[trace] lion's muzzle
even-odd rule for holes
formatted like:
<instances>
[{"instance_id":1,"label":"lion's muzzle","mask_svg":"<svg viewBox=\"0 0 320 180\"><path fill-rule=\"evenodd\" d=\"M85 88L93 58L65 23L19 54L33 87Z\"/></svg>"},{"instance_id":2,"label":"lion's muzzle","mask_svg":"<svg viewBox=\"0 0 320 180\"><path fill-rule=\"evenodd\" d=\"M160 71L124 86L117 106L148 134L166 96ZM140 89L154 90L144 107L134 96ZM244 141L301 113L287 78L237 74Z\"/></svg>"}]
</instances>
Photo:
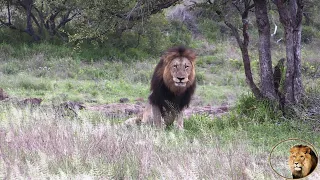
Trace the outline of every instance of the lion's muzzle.
<instances>
[{"instance_id":1,"label":"lion's muzzle","mask_svg":"<svg viewBox=\"0 0 320 180\"><path fill-rule=\"evenodd\" d=\"M301 165L298 164L300 163L295 162L294 165L294 170L297 171L301 171L302 169Z\"/></svg>"},{"instance_id":2,"label":"lion's muzzle","mask_svg":"<svg viewBox=\"0 0 320 180\"><path fill-rule=\"evenodd\" d=\"M175 86L180 87L185 87L188 81L188 78L180 77L174 77L173 80L175 84Z\"/></svg>"}]
</instances>

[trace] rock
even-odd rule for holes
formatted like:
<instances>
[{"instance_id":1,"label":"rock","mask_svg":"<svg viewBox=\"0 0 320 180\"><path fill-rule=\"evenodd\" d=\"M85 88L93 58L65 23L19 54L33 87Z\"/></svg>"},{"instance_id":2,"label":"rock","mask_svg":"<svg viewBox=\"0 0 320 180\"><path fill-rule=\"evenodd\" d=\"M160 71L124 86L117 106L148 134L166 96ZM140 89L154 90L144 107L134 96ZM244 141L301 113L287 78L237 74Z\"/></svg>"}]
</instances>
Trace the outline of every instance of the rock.
<instances>
[{"instance_id":1,"label":"rock","mask_svg":"<svg viewBox=\"0 0 320 180\"><path fill-rule=\"evenodd\" d=\"M125 103L129 102L129 99L127 98L122 98L118 101L121 103Z\"/></svg>"},{"instance_id":2,"label":"rock","mask_svg":"<svg viewBox=\"0 0 320 180\"><path fill-rule=\"evenodd\" d=\"M140 97L140 98L135 99L136 102L144 102L144 98Z\"/></svg>"},{"instance_id":3,"label":"rock","mask_svg":"<svg viewBox=\"0 0 320 180\"><path fill-rule=\"evenodd\" d=\"M42 100L43 99L37 98L28 98L22 101L23 103L23 104L27 105L27 104L39 106L41 104Z\"/></svg>"},{"instance_id":4,"label":"rock","mask_svg":"<svg viewBox=\"0 0 320 180\"><path fill-rule=\"evenodd\" d=\"M0 89L0 101L4 100L9 97L5 91L1 88Z\"/></svg>"},{"instance_id":5,"label":"rock","mask_svg":"<svg viewBox=\"0 0 320 180\"><path fill-rule=\"evenodd\" d=\"M73 110L80 110L85 109L85 107L82 102L67 101L69 102L65 102L61 104L60 105L65 108Z\"/></svg>"}]
</instances>

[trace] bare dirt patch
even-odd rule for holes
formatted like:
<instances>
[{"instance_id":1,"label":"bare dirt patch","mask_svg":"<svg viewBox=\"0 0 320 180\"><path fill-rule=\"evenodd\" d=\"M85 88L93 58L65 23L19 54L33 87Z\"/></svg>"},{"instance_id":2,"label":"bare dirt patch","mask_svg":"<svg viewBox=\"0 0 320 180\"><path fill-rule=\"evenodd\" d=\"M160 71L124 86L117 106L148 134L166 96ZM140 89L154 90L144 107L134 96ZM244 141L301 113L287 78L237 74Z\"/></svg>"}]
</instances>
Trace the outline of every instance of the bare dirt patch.
<instances>
[{"instance_id":1,"label":"bare dirt patch","mask_svg":"<svg viewBox=\"0 0 320 180\"><path fill-rule=\"evenodd\" d=\"M91 105L86 107L87 110L96 111L102 112L103 113L107 115L113 116L117 115L132 116L142 113L146 104L140 102L135 104L123 103L115 103L99 105ZM210 116L211 117L219 116L229 111L229 107L227 106L211 106L207 105L209 106L192 106L184 110L184 115L187 119L193 115L198 114L205 114Z\"/></svg>"}]
</instances>

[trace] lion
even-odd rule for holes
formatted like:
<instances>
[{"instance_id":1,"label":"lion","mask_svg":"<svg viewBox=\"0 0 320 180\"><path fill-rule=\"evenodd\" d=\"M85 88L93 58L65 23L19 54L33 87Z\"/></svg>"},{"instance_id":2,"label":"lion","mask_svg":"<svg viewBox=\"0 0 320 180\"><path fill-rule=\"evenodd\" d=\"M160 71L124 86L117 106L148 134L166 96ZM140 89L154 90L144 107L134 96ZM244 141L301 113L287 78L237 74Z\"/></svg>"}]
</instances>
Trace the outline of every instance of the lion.
<instances>
[{"instance_id":1,"label":"lion","mask_svg":"<svg viewBox=\"0 0 320 180\"><path fill-rule=\"evenodd\" d=\"M192 50L181 46L169 49L162 55L159 62L156 66L152 77L150 89L151 93L148 99L148 103L141 117L139 118L131 118L126 122L138 124L149 124L160 127L172 125L175 120L177 121L177 125L179 129L183 129L183 112L184 108L188 107L196 88L195 69L196 53Z\"/></svg>"},{"instance_id":2,"label":"lion","mask_svg":"<svg viewBox=\"0 0 320 180\"><path fill-rule=\"evenodd\" d=\"M293 179L297 179L305 177L308 175L316 168L318 161L317 157L313 150L309 147L304 145L294 145L290 150L290 154L288 162L290 169L292 173Z\"/></svg>"}]
</instances>

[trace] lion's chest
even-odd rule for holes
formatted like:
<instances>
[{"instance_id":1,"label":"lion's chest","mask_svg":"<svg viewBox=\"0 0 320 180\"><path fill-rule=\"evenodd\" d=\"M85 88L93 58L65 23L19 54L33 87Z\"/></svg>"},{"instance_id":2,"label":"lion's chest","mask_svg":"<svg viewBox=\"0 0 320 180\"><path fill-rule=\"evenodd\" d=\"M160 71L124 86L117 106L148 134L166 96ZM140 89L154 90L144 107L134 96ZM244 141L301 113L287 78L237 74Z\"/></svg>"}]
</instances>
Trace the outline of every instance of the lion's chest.
<instances>
[{"instance_id":1,"label":"lion's chest","mask_svg":"<svg viewBox=\"0 0 320 180\"><path fill-rule=\"evenodd\" d=\"M173 93L163 84L163 85L156 89L152 91L151 95L149 97L150 103L154 105L158 106L162 114L166 112L175 112L179 113L180 112L186 107L189 105L194 89L190 88L188 89L184 92L178 95L177 95Z\"/></svg>"}]
</instances>

